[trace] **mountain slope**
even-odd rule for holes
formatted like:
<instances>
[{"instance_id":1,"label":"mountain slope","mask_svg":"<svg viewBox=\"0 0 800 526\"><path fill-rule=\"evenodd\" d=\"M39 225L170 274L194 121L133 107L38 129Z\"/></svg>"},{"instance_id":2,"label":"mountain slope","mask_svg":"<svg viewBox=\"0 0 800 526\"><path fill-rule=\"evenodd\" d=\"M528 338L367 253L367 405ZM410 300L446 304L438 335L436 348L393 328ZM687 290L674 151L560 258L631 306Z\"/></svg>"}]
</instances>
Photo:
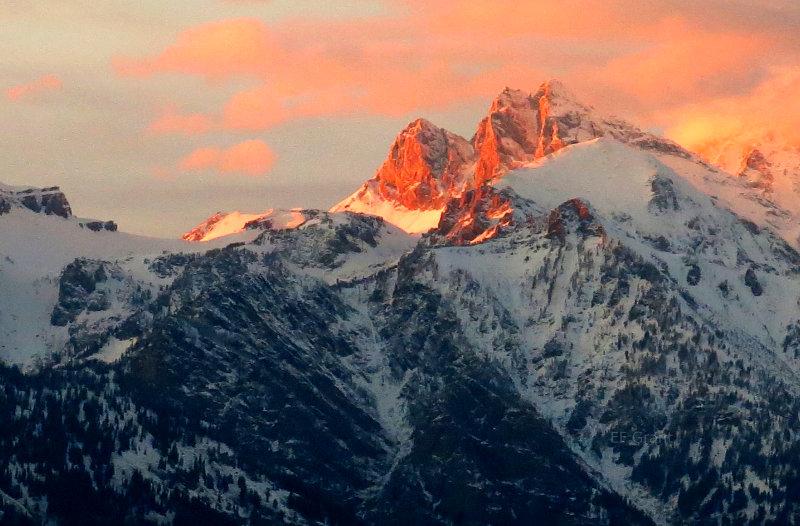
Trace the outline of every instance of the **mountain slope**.
<instances>
[{"instance_id":1,"label":"mountain slope","mask_svg":"<svg viewBox=\"0 0 800 526\"><path fill-rule=\"evenodd\" d=\"M146 271L162 279L159 293L132 298L125 319L95 331L81 323L82 310L69 326L77 330L89 350L63 358L65 367L43 369L28 379L2 369L7 394L0 397L0 408L13 425L0 432L4 514L18 518L46 516L60 523L82 523L186 521L196 524L241 524L256 520L287 523L372 524L376 522L446 524L456 521L528 523L544 515L565 524L650 524L646 518L605 487L575 457L530 402L521 399L504 372L483 358L464 336L450 305L435 291L417 281L421 253L412 239L374 217L321 213L306 226L288 230L263 230L253 242L195 254L167 254L151 260ZM94 283L90 296L112 279L111 262L82 258L66 266L59 281L89 293L88 279ZM125 347L110 365L85 357L110 342ZM34 484L28 480L22 463L51 470ZM394 282L391 301L381 300L375 283L385 284ZM34 447L43 439L36 431L45 418L49 447ZM16 399L36 400L30 411L16 411ZM342 277L329 284L315 276L322 270ZM76 458L92 458L83 470ZM509 458L508 466L497 466L496 458ZM353 301L364 293L372 299Z\"/></svg>"},{"instance_id":2,"label":"mountain slope","mask_svg":"<svg viewBox=\"0 0 800 526\"><path fill-rule=\"evenodd\" d=\"M746 211L749 217L758 224L772 228L791 244L796 247L800 245L800 216L797 211L800 206L800 154L795 146L782 143L767 131L759 134L761 138L743 149L739 140L721 140L711 144L703 145L699 151L702 156L729 173L735 175L736 182L726 181L723 188L716 192L722 198L731 201L737 210Z\"/></svg>"}]
</instances>

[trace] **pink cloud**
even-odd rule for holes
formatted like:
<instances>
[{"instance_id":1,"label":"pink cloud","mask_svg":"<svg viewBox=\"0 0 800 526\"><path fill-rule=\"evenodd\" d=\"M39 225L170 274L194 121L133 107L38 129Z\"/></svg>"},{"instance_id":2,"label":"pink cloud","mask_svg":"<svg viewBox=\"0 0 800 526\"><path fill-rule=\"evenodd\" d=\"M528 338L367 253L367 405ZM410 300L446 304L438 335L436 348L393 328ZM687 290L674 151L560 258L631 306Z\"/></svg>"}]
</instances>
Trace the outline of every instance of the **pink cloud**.
<instances>
[{"instance_id":1,"label":"pink cloud","mask_svg":"<svg viewBox=\"0 0 800 526\"><path fill-rule=\"evenodd\" d=\"M63 89L63 84L60 78L55 75L47 75L25 84L14 86L6 90L5 94L8 99L15 101L32 98L44 93Z\"/></svg>"},{"instance_id":2,"label":"pink cloud","mask_svg":"<svg viewBox=\"0 0 800 526\"><path fill-rule=\"evenodd\" d=\"M257 130L266 129L283 122L289 119L290 115L284 103L274 93L268 86L240 92L228 101L223 111L223 126L227 129L234 129Z\"/></svg>"},{"instance_id":3,"label":"pink cloud","mask_svg":"<svg viewBox=\"0 0 800 526\"><path fill-rule=\"evenodd\" d=\"M549 0L496 4L480 0L390 0L388 13L382 16L333 20L307 18L284 20L268 26L262 20L246 18L213 22L182 31L171 45L149 57L116 57L112 63L120 76L148 76L163 73L178 73L220 80L243 75L258 79L262 85L237 93L217 110L220 129L258 131L307 116L361 113L396 116L454 107L469 99L490 98L507 85L532 90L546 78L559 77L590 102L641 120L648 125L671 126L688 100L712 102L748 92L765 79L773 68L795 63L800 55L800 38L793 29L800 21L800 9L780 0L763 7L726 0L691 1L680 0L644 2L632 0Z\"/></svg>"},{"instance_id":4,"label":"pink cloud","mask_svg":"<svg viewBox=\"0 0 800 526\"><path fill-rule=\"evenodd\" d=\"M238 173L250 176L264 175L268 172L274 163L276 157L267 144L259 140L249 140L234 146L223 151L219 163L218 167L221 172L225 174L234 174Z\"/></svg>"},{"instance_id":5,"label":"pink cloud","mask_svg":"<svg viewBox=\"0 0 800 526\"><path fill-rule=\"evenodd\" d=\"M763 55L775 49L775 43L771 38L728 34L699 33L681 22L668 23L670 39L655 35L652 42L646 43L641 50L613 58L603 63L567 74L565 80L585 92L593 94L608 109L625 110L646 118L665 109L683 106L688 101L710 101L749 89L766 75Z\"/></svg>"},{"instance_id":6,"label":"pink cloud","mask_svg":"<svg viewBox=\"0 0 800 526\"><path fill-rule=\"evenodd\" d=\"M263 61L273 47L270 34L266 27L259 19L243 18L209 23L182 32L175 43L153 57L136 58L117 56L112 59L112 66L119 76L149 76L161 72L171 72L203 75L211 79L233 75L260 72L266 67Z\"/></svg>"},{"instance_id":7,"label":"pink cloud","mask_svg":"<svg viewBox=\"0 0 800 526\"><path fill-rule=\"evenodd\" d=\"M260 140L249 140L226 149L215 147L205 147L197 149L178 161L177 166L178 171L182 173L204 171L213 171L225 175L240 174L248 176L258 176L267 174L276 160L275 155L266 143ZM160 169L155 176L162 176L169 171Z\"/></svg>"},{"instance_id":8,"label":"pink cloud","mask_svg":"<svg viewBox=\"0 0 800 526\"><path fill-rule=\"evenodd\" d=\"M218 166L223 154L222 149L214 147L203 147L195 150L178 162L179 169L183 172L188 172L208 170L212 169Z\"/></svg>"},{"instance_id":9,"label":"pink cloud","mask_svg":"<svg viewBox=\"0 0 800 526\"><path fill-rule=\"evenodd\" d=\"M207 133L212 126L209 118L202 114L191 114L187 115L181 114L173 104L162 110L161 115L155 120L151 122L147 129L147 134L158 135L176 134L191 135L195 135Z\"/></svg>"}]
</instances>

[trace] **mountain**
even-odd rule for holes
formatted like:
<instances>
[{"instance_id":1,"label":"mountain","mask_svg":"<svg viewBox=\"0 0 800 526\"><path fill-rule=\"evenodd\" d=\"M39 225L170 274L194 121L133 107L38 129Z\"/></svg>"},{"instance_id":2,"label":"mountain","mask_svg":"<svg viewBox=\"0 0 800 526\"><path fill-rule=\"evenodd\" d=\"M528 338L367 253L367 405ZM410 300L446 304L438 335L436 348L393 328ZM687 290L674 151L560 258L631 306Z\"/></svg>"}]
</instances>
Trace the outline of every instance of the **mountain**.
<instances>
[{"instance_id":1,"label":"mountain","mask_svg":"<svg viewBox=\"0 0 800 526\"><path fill-rule=\"evenodd\" d=\"M749 186L766 190L772 190L774 183L774 176L772 172L772 163L768 161L762 152L756 148L751 148L745 155L738 171L737 176L746 180Z\"/></svg>"},{"instance_id":2,"label":"mountain","mask_svg":"<svg viewBox=\"0 0 800 526\"><path fill-rule=\"evenodd\" d=\"M376 215L410 233L422 233L437 226L449 200L457 198L508 172L569 145L600 137L611 137L643 149L687 157L691 155L677 145L663 138L644 132L621 120L596 116L593 109L577 101L560 82L553 80L542 84L534 94L507 88L492 102L488 116L481 121L471 142L422 119L412 122L399 135L392 146L387 159L372 179L350 196L331 208L331 212L348 211Z\"/></svg>"},{"instance_id":3,"label":"mountain","mask_svg":"<svg viewBox=\"0 0 800 526\"><path fill-rule=\"evenodd\" d=\"M800 523L800 318L797 310L800 258L787 232L764 220L771 205L752 173L727 173L677 145L618 120L599 117L551 81L532 95L506 89L470 143L423 121L415 121L396 139L387 162L350 200L346 211L301 210L229 221L237 233L204 243L150 239L82 227L80 222L16 206L0 217L0 327L3 349L0 379L0 510L4 524L480 524L658 525L761 524L773 526ZM778 184L777 163L750 152L744 171L770 170ZM406 227L436 214L436 224L421 235L408 234ZM200 240L226 219L221 215L197 231ZM371 203L388 217L351 210Z\"/></svg>"},{"instance_id":4,"label":"mountain","mask_svg":"<svg viewBox=\"0 0 800 526\"><path fill-rule=\"evenodd\" d=\"M256 222L261 223L269 222L270 226L274 228L295 228L307 221L302 209L282 210L269 209L262 214L243 214L237 211L229 213L217 212L193 229L182 236L184 240L195 242L207 242L222 237L240 233L248 228L248 224Z\"/></svg>"}]
</instances>

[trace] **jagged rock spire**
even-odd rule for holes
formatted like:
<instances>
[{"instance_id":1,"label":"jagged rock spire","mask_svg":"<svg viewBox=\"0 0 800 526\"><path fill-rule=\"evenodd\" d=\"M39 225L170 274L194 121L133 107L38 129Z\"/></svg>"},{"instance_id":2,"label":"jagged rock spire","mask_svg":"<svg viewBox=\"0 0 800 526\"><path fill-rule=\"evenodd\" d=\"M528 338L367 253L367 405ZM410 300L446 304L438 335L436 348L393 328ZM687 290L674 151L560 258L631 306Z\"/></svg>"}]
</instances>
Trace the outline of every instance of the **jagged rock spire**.
<instances>
[{"instance_id":1,"label":"jagged rock spire","mask_svg":"<svg viewBox=\"0 0 800 526\"><path fill-rule=\"evenodd\" d=\"M479 157L476 163L475 178L478 185L495 178L516 167L554 152L567 145L604 135L599 128L592 124L590 108L575 101L560 81L552 80L542 84L534 94L528 94L523 91L506 88L493 102L488 116L482 120L472 143Z\"/></svg>"}]
</instances>

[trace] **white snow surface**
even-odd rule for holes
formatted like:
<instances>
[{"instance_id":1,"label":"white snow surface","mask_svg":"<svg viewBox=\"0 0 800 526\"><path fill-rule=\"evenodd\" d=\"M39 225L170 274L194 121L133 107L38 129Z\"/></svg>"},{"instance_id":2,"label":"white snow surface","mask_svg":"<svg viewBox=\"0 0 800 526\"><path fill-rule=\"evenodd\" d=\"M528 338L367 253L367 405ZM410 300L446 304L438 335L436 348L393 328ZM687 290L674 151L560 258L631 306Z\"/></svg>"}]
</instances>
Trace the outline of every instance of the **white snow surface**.
<instances>
[{"instance_id":1,"label":"white snow surface","mask_svg":"<svg viewBox=\"0 0 800 526\"><path fill-rule=\"evenodd\" d=\"M759 235L751 233L741 221L742 217L719 205L728 204L738 212L737 202L723 202L700 191L694 185L701 168L677 172L663 162L663 158L629 147L611 139L603 138L571 146L510 173L496 183L497 187L511 189L519 195L551 209L572 198L579 198L590 206L612 239L617 239L658 266L666 266L682 287L687 287L711 318L725 319L771 348L783 341L786 327L797 320L797 296L785 292L800 289L800 282L793 265L775 252L781 249L781 240L764 229ZM650 203L653 196L652 182L655 178L670 181L678 206L677 210L655 211ZM763 269L757 273L765 294L755 297L744 283L744 274L748 267ZM697 285L689 286L686 277L689 265L698 265L703 277ZM721 295L718 285L727 280L732 290L731 297L742 300L733 302ZM657 248L657 240L666 241L667 247Z\"/></svg>"},{"instance_id":2,"label":"white snow surface","mask_svg":"<svg viewBox=\"0 0 800 526\"><path fill-rule=\"evenodd\" d=\"M198 243L175 239L148 238L119 232L95 231L80 227L84 219L49 216L14 207L11 212L0 216L0 361L30 369L45 363L69 341L68 327L51 326L51 316L58 300L59 280L63 269L77 258L95 259L103 262L112 277L103 285L109 293L110 307L105 312L83 312L75 323L102 324L113 318L119 319L133 313L125 298L130 289L140 287L157 294L160 287L169 284L172 278L159 277L149 270L149 262L167 253L196 253L238 242L250 243L263 233L263 229L254 229L215 238L208 242ZM342 254L333 268L306 266L301 262L313 259L324 246L326 231L350 221L350 214L343 213L307 220L299 209L271 212L260 216L272 220L273 229L319 229L320 233L301 236L299 246L289 239L288 246L250 244L247 248L261 252L289 249L297 254L296 271L330 283L361 278L395 263L401 255L413 249L418 239L389 224L382 225L377 235L375 247L364 243L359 251ZM133 342L111 339L99 352L88 358L109 362L117 361Z\"/></svg>"},{"instance_id":3,"label":"white snow surface","mask_svg":"<svg viewBox=\"0 0 800 526\"><path fill-rule=\"evenodd\" d=\"M738 164L720 160L720 168L704 163L696 155L690 159L667 155L660 155L659 160L692 182L699 190L715 198L721 206L728 208L760 226L769 228L779 235L794 248L800 248L800 154L796 150L774 146L761 149L772 164L771 170L774 175L774 183L770 190L750 186L744 178L737 177Z\"/></svg>"},{"instance_id":4,"label":"white snow surface","mask_svg":"<svg viewBox=\"0 0 800 526\"><path fill-rule=\"evenodd\" d=\"M521 196L530 199L547 208L551 209L572 198L578 198L589 202L595 209L609 214L622 211L635 215L638 224L649 222L651 217L646 207L652 195L650 184L652 178L662 167L653 156L631 148L611 139L602 138L570 146L517 170L510 172L496 182L495 187L502 188L509 187Z\"/></svg>"},{"instance_id":5,"label":"white snow surface","mask_svg":"<svg viewBox=\"0 0 800 526\"><path fill-rule=\"evenodd\" d=\"M375 237L375 247L361 242L359 251L344 253L337 258L333 266L317 266L309 264L325 246L320 246L320 238L325 238L325 232L350 222L352 216L348 213L334 213L309 220L297 227L297 230L316 229L320 234L309 233L301 237L299 242L292 242L290 247L283 246L283 241L275 242L268 236L258 244L249 245L248 249L260 252L282 251L289 247L294 254L290 259L289 265L295 272L319 279L329 284L333 284L340 281L349 281L364 278L396 263L402 255L412 250L419 240L419 236L409 234L392 224L384 222L378 230Z\"/></svg>"},{"instance_id":6,"label":"white snow surface","mask_svg":"<svg viewBox=\"0 0 800 526\"><path fill-rule=\"evenodd\" d=\"M375 181L369 181L366 185L333 207L329 211L334 213L347 211L357 213L382 217L386 221L411 234L423 233L438 226L444 208L438 208L425 210L417 209L409 209L393 201L386 200L377 190Z\"/></svg>"},{"instance_id":7,"label":"white snow surface","mask_svg":"<svg viewBox=\"0 0 800 526\"><path fill-rule=\"evenodd\" d=\"M120 359L127 350L135 343L136 339L122 340L118 340L117 338L111 337L99 352L89 357L89 359L93 359L107 363L113 363Z\"/></svg>"}]
</instances>

